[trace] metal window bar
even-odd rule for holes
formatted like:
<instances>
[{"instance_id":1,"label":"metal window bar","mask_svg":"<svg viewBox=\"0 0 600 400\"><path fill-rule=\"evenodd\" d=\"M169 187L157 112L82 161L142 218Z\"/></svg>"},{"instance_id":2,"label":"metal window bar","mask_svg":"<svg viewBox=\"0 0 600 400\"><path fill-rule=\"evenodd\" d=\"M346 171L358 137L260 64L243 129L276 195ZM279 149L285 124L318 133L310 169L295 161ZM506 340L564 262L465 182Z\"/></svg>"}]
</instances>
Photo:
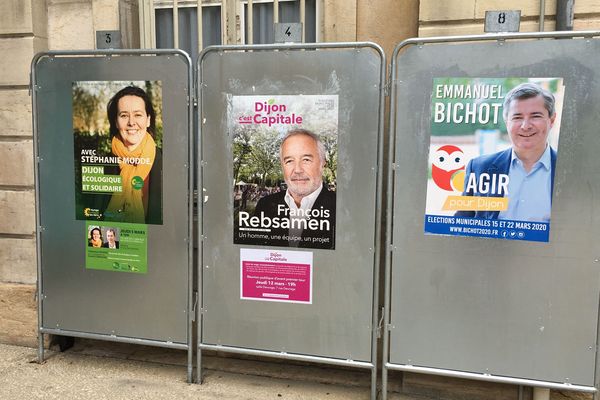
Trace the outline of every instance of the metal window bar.
<instances>
[{"instance_id":1,"label":"metal window bar","mask_svg":"<svg viewBox=\"0 0 600 400\"><path fill-rule=\"evenodd\" d=\"M226 36L226 26L225 28L226 16L222 14L226 7L226 1L212 1L208 4L203 4L203 0L188 1L184 0L158 1L154 0L142 0L142 9L140 16L141 26L145 27L141 33L142 43L146 40L146 47L156 48L156 31L155 27L156 21L155 9L172 9L172 26L173 48L179 48L182 44L179 38L179 8L196 8L197 32L196 38L197 42L197 53L201 52L206 42L203 37L203 23L204 7L219 6L221 10L221 16L220 20L221 28L221 43L224 43ZM149 33L150 32L152 43L146 38ZM209 45L213 44L209 38Z\"/></svg>"},{"instance_id":2,"label":"metal window bar","mask_svg":"<svg viewBox=\"0 0 600 400\"><path fill-rule=\"evenodd\" d=\"M140 1L139 8L139 15L140 37L140 47L143 49L148 48L150 42L149 38L150 28L146 25L149 20L149 16L148 3L145 1Z\"/></svg>"},{"instance_id":3,"label":"metal window bar","mask_svg":"<svg viewBox=\"0 0 600 400\"><path fill-rule=\"evenodd\" d=\"M248 23L247 30L247 38L248 44L253 44L253 0L248 0L247 7L247 19Z\"/></svg>"},{"instance_id":4,"label":"metal window bar","mask_svg":"<svg viewBox=\"0 0 600 400\"><path fill-rule=\"evenodd\" d=\"M178 0L173 0L173 32L174 44L174 48L179 48L179 27Z\"/></svg>"},{"instance_id":5,"label":"metal window bar","mask_svg":"<svg viewBox=\"0 0 600 400\"><path fill-rule=\"evenodd\" d=\"M200 1L186 2L180 0L178 3L179 7L178 14L178 25L179 41L178 48L187 52L194 60L204 47L221 44L221 7L220 3L212 2L208 3L204 1L201 8L196 7ZM174 47L173 26L173 11L171 4L158 6L156 2L155 7L154 18L156 26L156 48L170 49Z\"/></svg>"},{"instance_id":6,"label":"metal window bar","mask_svg":"<svg viewBox=\"0 0 600 400\"><path fill-rule=\"evenodd\" d=\"M246 44L269 44L273 42L272 35L273 33L271 23L275 24L282 20L285 22L300 22L302 26L301 43L312 42L319 42L319 38L322 37L322 32L318 31L319 27L317 23L319 16L323 13L320 9L320 4L322 0L316 0L309 2L309 9L307 14L307 0L295 0L285 1L284 4L293 5L293 8L287 7L279 7L279 1L267 0L242 0L240 5L239 12L241 14L242 34L243 35L242 42ZM269 6L272 5L269 9L261 6Z\"/></svg>"},{"instance_id":7,"label":"metal window bar","mask_svg":"<svg viewBox=\"0 0 600 400\"><path fill-rule=\"evenodd\" d=\"M197 0L197 24L198 28L197 31L198 51L199 54L202 51L203 47L203 20L202 22L203 15L202 0Z\"/></svg>"},{"instance_id":8,"label":"metal window bar","mask_svg":"<svg viewBox=\"0 0 600 400\"><path fill-rule=\"evenodd\" d=\"M315 3L315 41L320 43L323 39L324 35L324 26L322 22L323 8L323 0L316 0Z\"/></svg>"},{"instance_id":9,"label":"metal window bar","mask_svg":"<svg viewBox=\"0 0 600 400\"><path fill-rule=\"evenodd\" d=\"M227 26L226 22L227 20L227 0L222 0L221 9L221 35L222 33L221 41L222 45L227 43Z\"/></svg>"},{"instance_id":10,"label":"metal window bar","mask_svg":"<svg viewBox=\"0 0 600 400\"><path fill-rule=\"evenodd\" d=\"M180 48L182 44L180 40L179 23L179 7L195 7L197 11L197 49L198 53L202 51L206 42L203 38L203 7L208 6L202 4L203 0L189 1L171 0L171 2L159 2L151 0L141 0L140 23L143 28L140 35L142 47L147 48L157 48L156 29L156 9L172 8L172 26L173 48ZM253 15L255 0L247 0L247 5L246 26L244 30L247 44L254 44L255 40ZM227 0L221 0L220 4L221 14L221 44L228 44L227 34L228 4ZM296 0L299 4L299 21L302 25L302 43L306 42L307 38L306 29L307 18L306 11L306 0ZM280 19L280 13L279 0L272 0L273 8L273 23L279 23ZM319 14L321 4L319 0L315 4L315 13ZM314 38L318 40L322 34L319 29L314 29L316 30ZM271 3L262 1L259 3ZM242 7L241 12L245 9Z\"/></svg>"},{"instance_id":11,"label":"metal window bar","mask_svg":"<svg viewBox=\"0 0 600 400\"><path fill-rule=\"evenodd\" d=\"M302 32L301 36L302 40L302 44L306 42L306 1L304 0L300 0L300 21L299 21L302 25Z\"/></svg>"}]
</instances>

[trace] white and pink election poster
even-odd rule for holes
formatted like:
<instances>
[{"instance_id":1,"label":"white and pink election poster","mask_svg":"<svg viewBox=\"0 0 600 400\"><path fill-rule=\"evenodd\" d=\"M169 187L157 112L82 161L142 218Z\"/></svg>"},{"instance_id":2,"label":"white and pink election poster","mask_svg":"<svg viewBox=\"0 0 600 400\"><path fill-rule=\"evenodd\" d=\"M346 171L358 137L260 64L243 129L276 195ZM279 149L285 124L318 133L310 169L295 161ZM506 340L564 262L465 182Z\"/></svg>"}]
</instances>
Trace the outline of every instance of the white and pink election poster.
<instances>
[{"instance_id":1,"label":"white and pink election poster","mask_svg":"<svg viewBox=\"0 0 600 400\"><path fill-rule=\"evenodd\" d=\"M231 140L233 178L231 190L233 208L233 244L291 248L335 249L338 146L338 95L324 95L272 95L228 96L228 133Z\"/></svg>"},{"instance_id":2,"label":"white and pink election poster","mask_svg":"<svg viewBox=\"0 0 600 400\"><path fill-rule=\"evenodd\" d=\"M298 251L284 251L264 249L240 249L240 299L252 300L312 304L312 276L313 256L312 252Z\"/></svg>"}]
</instances>

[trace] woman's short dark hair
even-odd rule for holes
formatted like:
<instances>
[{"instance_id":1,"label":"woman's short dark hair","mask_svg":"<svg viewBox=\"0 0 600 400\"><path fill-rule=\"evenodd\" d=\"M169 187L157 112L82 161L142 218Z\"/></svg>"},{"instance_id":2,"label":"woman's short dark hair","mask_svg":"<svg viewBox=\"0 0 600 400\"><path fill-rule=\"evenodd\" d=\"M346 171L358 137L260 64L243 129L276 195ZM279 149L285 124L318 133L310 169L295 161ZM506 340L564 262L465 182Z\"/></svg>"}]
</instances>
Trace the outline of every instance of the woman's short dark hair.
<instances>
[{"instance_id":1,"label":"woman's short dark hair","mask_svg":"<svg viewBox=\"0 0 600 400\"><path fill-rule=\"evenodd\" d=\"M146 113L150 118L150 126L146 129L154 139L155 135L155 113L150 98L144 90L135 86L127 86L116 93L109 101L107 105L107 113L110 125L110 136L111 138L117 135L119 131L116 123L118 111L118 103L121 98L125 96L136 96L141 98L144 100Z\"/></svg>"},{"instance_id":2,"label":"woman's short dark hair","mask_svg":"<svg viewBox=\"0 0 600 400\"><path fill-rule=\"evenodd\" d=\"M94 231L98 231L100 237L102 240L102 233L100 229L101 228L96 227L92 229L91 229L89 233L89 239L92 240L93 238L93 233Z\"/></svg>"}]
</instances>

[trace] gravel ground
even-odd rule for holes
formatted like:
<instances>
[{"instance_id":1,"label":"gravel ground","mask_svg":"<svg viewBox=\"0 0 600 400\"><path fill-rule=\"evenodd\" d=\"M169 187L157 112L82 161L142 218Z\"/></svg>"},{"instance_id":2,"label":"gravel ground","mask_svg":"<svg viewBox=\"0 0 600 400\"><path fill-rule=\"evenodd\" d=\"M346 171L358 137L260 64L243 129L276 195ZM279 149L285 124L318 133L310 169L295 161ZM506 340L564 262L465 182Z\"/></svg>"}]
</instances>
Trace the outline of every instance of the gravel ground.
<instances>
[{"instance_id":1,"label":"gravel ground","mask_svg":"<svg viewBox=\"0 0 600 400\"><path fill-rule=\"evenodd\" d=\"M295 400L300 399L356 400L369 398L369 388L335 385L275 378L210 370L206 371L204 385L186 384L186 367L179 365L139 361L101 356L97 356L68 351L63 353L51 351L46 351L46 362L41 365L37 363L36 349L0 344L0 399L127 399L220 399L224 400L281 399ZM408 399L408 397L390 396L393 400Z\"/></svg>"},{"instance_id":2,"label":"gravel ground","mask_svg":"<svg viewBox=\"0 0 600 400\"><path fill-rule=\"evenodd\" d=\"M73 349L63 353L47 350L44 364L37 364L37 350L32 348L0 344L0 399L42 399L46 400L61 399L118 399L158 399L253 400L257 399L296 400L358 400L369 399L368 374L358 375L343 370L311 368L303 372L306 367L277 365L268 362L269 367L264 372L260 362L237 360L237 367L227 370L224 360L218 357L207 357L204 385L186 383L186 368L181 361L185 358L183 352L157 353L142 361L135 353L125 353L126 346L113 348L93 341L77 345ZM388 400L411 400L471 398L482 398L481 393L476 396L465 391L462 396L433 396L389 394ZM592 396L579 393L552 391L551 400L590 400ZM489 393L491 399L502 397ZM530 393L523 398L532 398Z\"/></svg>"},{"instance_id":3,"label":"gravel ground","mask_svg":"<svg viewBox=\"0 0 600 400\"><path fill-rule=\"evenodd\" d=\"M0 344L0 399L42 399L46 400L61 399L125 399L129 400L148 399L256 400L260 399L295 400L369 400L368 374L336 369L281 365L243 360L230 360L219 357L206 357L204 385L188 384L186 379L185 352L169 350L144 351L145 357L140 357L139 346L113 345L95 341L82 341L69 351L61 352L46 350L44 364L37 364L37 350L33 348ZM404 395L390 392L388 400L459 399L486 398L486 395L470 393L467 387L462 393L446 396L438 394L427 397L420 395ZM590 400L593 396L572 392L552 391L550 400ZM508 398L489 387L489 399ZM531 399L531 392L524 396L524 400Z\"/></svg>"}]
</instances>

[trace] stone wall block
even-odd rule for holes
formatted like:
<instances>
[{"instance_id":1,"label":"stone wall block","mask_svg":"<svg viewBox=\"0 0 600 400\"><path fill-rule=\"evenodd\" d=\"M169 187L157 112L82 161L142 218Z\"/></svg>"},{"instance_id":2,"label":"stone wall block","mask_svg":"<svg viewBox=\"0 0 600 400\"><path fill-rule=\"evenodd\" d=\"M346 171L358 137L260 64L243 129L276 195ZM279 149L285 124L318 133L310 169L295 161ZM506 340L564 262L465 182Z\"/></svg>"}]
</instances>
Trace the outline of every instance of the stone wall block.
<instances>
[{"instance_id":1,"label":"stone wall block","mask_svg":"<svg viewBox=\"0 0 600 400\"><path fill-rule=\"evenodd\" d=\"M470 24L451 25L441 24L421 25L419 29L419 37L449 36L460 35L479 35L484 34L484 27L483 23L474 23ZM520 32L535 32L539 30L539 24L537 20L535 21L521 21L520 28ZM545 20L544 26L546 31L550 31L554 30L555 24L555 20Z\"/></svg>"},{"instance_id":2,"label":"stone wall block","mask_svg":"<svg viewBox=\"0 0 600 400\"><path fill-rule=\"evenodd\" d=\"M140 8L137 2L130 0L119 0L119 27L121 34L122 46L127 49L140 48L140 27L139 16Z\"/></svg>"},{"instance_id":3,"label":"stone wall block","mask_svg":"<svg viewBox=\"0 0 600 400\"><path fill-rule=\"evenodd\" d=\"M35 285L26 285L7 283L0 283L0 342L9 344L33 347L37 347L37 303L34 296L35 290Z\"/></svg>"},{"instance_id":4,"label":"stone wall block","mask_svg":"<svg viewBox=\"0 0 600 400\"><path fill-rule=\"evenodd\" d=\"M600 18L596 17L594 18L579 18L574 20L574 30L596 30L600 29Z\"/></svg>"},{"instance_id":5,"label":"stone wall block","mask_svg":"<svg viewBox=\"0 0 600 400\"><path fill-rule=\"evenodd\" d=\"M417 36L418 26L419 0L403 0L403 7L398 7L397 0L382 0L375 2L368 0L359 0L357 11L357 41L372 41L382 46L385 52L390 58L396 45L405 39ZM389 29L392 25L395 29Z\"/></svg>"},{"instance_id":6,"label":"stone wall block","mask_svg":"<svg viewBox=\"0 0 600 400\"><path fill-rule=\"evenodd\" d=\"M119 2L114 0L93 0L92 2L93 22L94 30L119 30Z\"/></svg>"},{"instance_id":7,"label":"stone wall block","mask_svg":"<svg viewBox=\"0 0 600 400\"><path fill-rule=\"evenodd\" d=\"M48 37L48 21L47 4L47 0L31 0L32 4L32 18L33 32L35 36L40 37L47 39Z\"/></svg>"},{"instance_id":8,"label":"stone wall block","mask_svg":"<svg viewBox=\"0 0 600 400\"><path fill-rule=\"evenodd\" d=\"M31 0L2 0L0 3L0 34L34 34L32 12L32 7Z\"/></svg>"},{"instance_id":9,"label":"stone wall block","mask_svg":"<svg viewBox=\"0 0 600 400\"><path fill-rule=\"evenodd\" d=\"M574 2L574 10L575 16L577 19L577 14L582 13L590 14L591 13L600 13L600 2L597 0L578 0ZM599 25L595 25L595 29L599 29Z\"/></svg>"},{"instance_id":10,"label":"stone wall block","mask_svg":"<svg viewBox=\"0 0 600 400\"><path fill-rule=\"evenodd\" d=\"M356 41L357 33L357 0L346 0L342 2L334 0L324 0L324 37L321 41L328 42L338 41L342 42L351 41Z\"/></svg>"},{"instance_id":11,"label":"stone wall block","mask_svg":"<svg viewBox=\"0 0 600 400\"><path fill-rule=\"evenodd\" d=\"M0 38L0 54L7 56L0 57L0 71L3 71L0 75L0 86L23 85L29 85L30 64L34 54L47 48L47 41L45 38L23 37L17 38Z\"/></svg>"},{"instance_id":12,"label":"stone wall block","mask_svg":"<svg viewBox=\"0 0 600 400\"><path fill-rule=\"evenodd\" d=\"M0 136L32 136L32 111L31 98L28 93L28 89L12 89L8 90L0 90Z\"/></svg>"},{"instance_id":13,"label":"stone wall block","mask_svg":"<svg viewBox=\"0 0 600 400\"><path fill-rule=\"evenodd\" d=\"M33 235L35 232L35 196L33 190L16 191L8 190L0 190L0 234L18 234Z\"/></svg>"},{"instance_id":14,"label":"stone wall block","mask_svg":"<svg viewBox=\"0 0 600 400\"><path fill-rule=\"evenodd\" d=\"M50 0L48 6L48 22L49 40L48 45L51 50L81 50L85 49L89 50L95 48L95 37L93 21L92 1L87 0L83 1L68 1Z\"/></svg>"},{"instance_id":15,"label":"stone wall block","mask_svg":"<svg viewBox=\"0 0 600 400\"><path fill-rule=\"evenodd\" d=\"M486 11L503 10L521 10L521 17L539 16L540 12L540 3L536 1L508 0L476 0L475 7L475 18L484 19ZM546 0L545 5L545 17L556 15L556 0Z\"/></svg>"},{"instance_id":16,"label":"stone wall block","mask_svg":"<svg viewBox=\"0 0 600 400\"><path fill-rule=\"evenodd\" d=\"M6 282L25 283L32 284L36 282L37 271L36 256L36 242L34 238L28 239L0 238L0 281Z\"/></svg>"},{"instance_id":17,"label":"stone wall block","mask_svg":"<svg viewBox=\"0 0 600 400\"><path fill-rule=\"evenodd\" d=\"M448 0L444 1L432 0L421 0L420 3L419 19L424 22L435 21L471 20L474 18L475 10L475 0Z\"/></svg>"},{"instance_id":18,"label":"stone wall block","mask_svg":"<svg viewBox=\"0 0 600 400\"><path fill-rule=\"evenodd\" d=\"M17 186L34 186L33 157L33 140L22 140L20 141L14 141L0 142L0 185Z\"/></svg>"}]
</instances>

